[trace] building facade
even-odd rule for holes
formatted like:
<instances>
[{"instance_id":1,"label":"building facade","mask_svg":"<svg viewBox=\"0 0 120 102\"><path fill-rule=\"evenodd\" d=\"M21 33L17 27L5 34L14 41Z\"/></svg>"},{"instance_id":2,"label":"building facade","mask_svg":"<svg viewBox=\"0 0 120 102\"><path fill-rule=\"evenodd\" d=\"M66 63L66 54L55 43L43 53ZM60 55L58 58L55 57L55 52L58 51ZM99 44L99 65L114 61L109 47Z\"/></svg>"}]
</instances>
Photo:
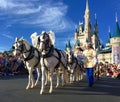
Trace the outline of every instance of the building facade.
<instances>
[{"instance_id":1,"label":"building facade","mask_svg":"<svg viewBox=\"0 0 120 102\"><path fill-rule=\"evenodd\" d=\"M75 46L79 46L78 45L84 50L85 44L87 41L91 42L93 45L94 49L97 49L99 44L98 30L98 26L96 16L95 14L95 19L94 30L92 30L92 26L90 20L90 12L88 2L88 0L86 2L86 7L84 17L84 22L79 22L79 24L76 30L75 35L75 39L76 43L75 41Z\"/></svg>"},{"instance_id":2,"label":"building facade","mask_svg":"<svg viewBox=\"0 0 120 102\"><path fill-rule=\"evenodd\" d=\"M88 41L92 43L93 47L98 53L98 58L99 62L103 62L114 63L118 64L120 61L120 30L118 22L118 18L116 15L116 25L115 30L113 34L110 33L110 29L109 28L108 37L108 42L107 42L105 47L102 47L102 46L99 39L98 32L98 25L96 15L95 16L95 21L93 30L92 27L90 20L90 12L88 2L88 0L86 0L86 7L84 17L84 22L79 22L79 26L78 24L76 31L75 32L75 43L74 47L78 46L84 50L85 46L85 43Z\"/></svg>"}]
</instances>

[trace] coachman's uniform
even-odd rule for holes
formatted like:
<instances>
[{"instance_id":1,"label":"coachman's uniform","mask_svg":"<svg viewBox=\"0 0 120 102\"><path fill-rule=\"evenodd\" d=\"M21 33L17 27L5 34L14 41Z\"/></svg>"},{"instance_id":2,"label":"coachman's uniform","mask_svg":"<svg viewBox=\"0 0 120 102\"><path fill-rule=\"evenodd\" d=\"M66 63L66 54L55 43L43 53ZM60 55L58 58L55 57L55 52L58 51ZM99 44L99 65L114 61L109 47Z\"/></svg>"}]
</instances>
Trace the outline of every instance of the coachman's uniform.
<instances>
[{"instance_id":1,"label":"coachman's uniform","mask_svg":"<svg viewBox=\"0 0 120 102\"><path fill-rule=\"evenodd\" d=\"M86 48L83 52L84 58L84 68L86 68L86 76L88 80L89 86L92 86L94 83L94 68L93 68L97 63L97 54L95 50L91 48L87 49Z\"/></svg>"}]
</instances>

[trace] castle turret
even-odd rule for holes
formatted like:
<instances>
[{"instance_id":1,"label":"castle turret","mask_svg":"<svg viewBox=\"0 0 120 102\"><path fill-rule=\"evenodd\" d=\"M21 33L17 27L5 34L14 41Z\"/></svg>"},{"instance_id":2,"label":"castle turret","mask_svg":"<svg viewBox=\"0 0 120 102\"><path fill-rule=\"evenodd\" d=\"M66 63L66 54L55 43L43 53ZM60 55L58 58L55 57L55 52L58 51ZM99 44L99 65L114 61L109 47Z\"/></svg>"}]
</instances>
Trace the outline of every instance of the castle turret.
<instances>
[{"instance_id":1,"label":"castle turret","mask_svg":"<svg viewBox=\"0 0 120 102\"><path fill-rule=\"evenodd\" d=\"M83 32L83 28L84 30L83 26L83 22L79 22L79 34L82 34Z\"/></svg>"},{"instance_id":2,"label":"castle turret","mask_svg":"<svg viewBox=\"0 0 120 102\"><path fill-rule=\"evenodd\" d=\"M120 61L120 30L118 22L118 18L116 15L116 25L114 33L110 40L110 42L112 46L112 63L114 63L118 64Z\"/></svg>"},{"instance_id":3,"label":"castle turret","mask_svg":"<svg viewBox=\"0 0 120 102\"><path fill-rule=\"evenodd\" d=\"M87 40L88 38L91 42L91 40L90 37L91 39L90 31L91 33L90 28L90 24L91 26L90 21L90 15L88 3L88 0L86 0L86 8L84 17L85 21L84 32Z\"/></svg>"},{"instance_id":4,"label":"castle turret","mask_svg":"<svg viewBox=\"0 0 120 102\"><path fill-rule=\"evenodd\" d=\"M93 48L96 49L98 48L99 44L98 29L98 26L96 14L95 15L95 19L94 30L92 38Z\"/></svg>"},{"instance_id":5,"label":"castle turret","mask_svg":"<svg viewBox=\"0 0 120 102\"><path fill-rule=\"evenodd\" d=\"M76 29L75 34L75 40L78 40L78 36L79 34L78 29Z\"/></svg>"},{"instance_id":6,"label":"castle turret","mask_svg":"<svg viewBox=\"0 0 120 102\"><path fill-rule=\"evenodd\" d=\"M80 41L80 46L83 50L85 48L85 44L86 40L87 40L92 43L92 35L93 37L92 30L92 26L90 22L90 13L88 4L88 0L86 0L86 7L84 17L84 22L79 22L79 24L77 28L77 31L75 33L75 42ZM97 30L97 27L96 28Z\"/></svg>"},{"instance_id":7,"label":"castle turret","mask_svg":"<svg viewBox=\"0 0 120 102\"><path fill-rule=\"evenodd\" d=\"M108 40L106 44L106 46L110 46L110 42L111 36L110 28L109 26L108 35Z\"/></svg>"},{"instance_id":8,"label":"castle turret","mask_svg":"<svg viewBox=\"0 0 120 102\"><path fill-rule=\"evenodd\" d=\"M96 34L97 36L98 32L98 28L97 17L95 13L95 19L94 30L94 34Z\"/></svg>"}]
</instances>

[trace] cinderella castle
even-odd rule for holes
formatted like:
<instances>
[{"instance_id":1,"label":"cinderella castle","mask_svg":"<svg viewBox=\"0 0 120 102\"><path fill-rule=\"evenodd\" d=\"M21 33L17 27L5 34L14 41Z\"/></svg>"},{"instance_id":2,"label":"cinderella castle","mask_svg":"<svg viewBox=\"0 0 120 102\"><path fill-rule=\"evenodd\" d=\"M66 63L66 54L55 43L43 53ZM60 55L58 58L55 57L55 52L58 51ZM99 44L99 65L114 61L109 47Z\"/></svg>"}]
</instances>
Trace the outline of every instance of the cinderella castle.
<instances>
[{"instance_id":1,"label":"cinderella castle","mask_svg":"<svg viewBox=\"0 0 120 102\"><path fill-rule=\"evenodd\" d=\"M110 33L110 29L107 35L109 35L108 38L108 42L107 42L105 47L102 46L99 39L98 32L98 25L96 17L96 14L95 17L94 30L93 30L90 20L90 12L88 2L88 0L86 0L86 7L84 17L84 22L79 22L79 26L78 24L76 31L75 32L75 43L74 47L79 46L84 50L85 46L84 46L86 42L91 42L93 46L94 49L98 52L98 56L99 62L103 62L114 63L118 64L120 61L120 30L118 22L118 19L116 15L116 25L115 30L113 34Z\"/></svg>"}]
</instances>

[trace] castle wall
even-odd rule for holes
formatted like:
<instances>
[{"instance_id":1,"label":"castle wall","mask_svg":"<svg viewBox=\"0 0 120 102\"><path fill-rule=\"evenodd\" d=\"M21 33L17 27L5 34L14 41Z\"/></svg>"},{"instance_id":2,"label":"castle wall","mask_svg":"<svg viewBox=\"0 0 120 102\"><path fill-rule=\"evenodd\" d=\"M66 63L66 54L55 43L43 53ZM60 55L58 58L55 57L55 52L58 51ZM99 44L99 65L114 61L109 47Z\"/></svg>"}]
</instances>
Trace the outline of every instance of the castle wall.
<instances>
[{"instance_id":1,"label":"castle wall","mask_svg":"<svg viewBox=\"0 0 120 102\"><path fill-rule=\"evenodd\" d=\"M107 53L99 53L98 56L98 61L100 62L104 62L102 63L106 62L111 63L112 61L112 56L111 58L112 54L113 53L109 52Z\"/></svg>"},{"instance_id":2,"label":"castle wall","mask_svg":"<svg viewBox=\"0 0 120 102\"><path fill-rule=\"evenodd\" d=\"M112 46L112 63L118 64L120 61L120 37L113 37L115 38L111 38L110 41L110 42Z\"/></svg>"}]
</instances>

